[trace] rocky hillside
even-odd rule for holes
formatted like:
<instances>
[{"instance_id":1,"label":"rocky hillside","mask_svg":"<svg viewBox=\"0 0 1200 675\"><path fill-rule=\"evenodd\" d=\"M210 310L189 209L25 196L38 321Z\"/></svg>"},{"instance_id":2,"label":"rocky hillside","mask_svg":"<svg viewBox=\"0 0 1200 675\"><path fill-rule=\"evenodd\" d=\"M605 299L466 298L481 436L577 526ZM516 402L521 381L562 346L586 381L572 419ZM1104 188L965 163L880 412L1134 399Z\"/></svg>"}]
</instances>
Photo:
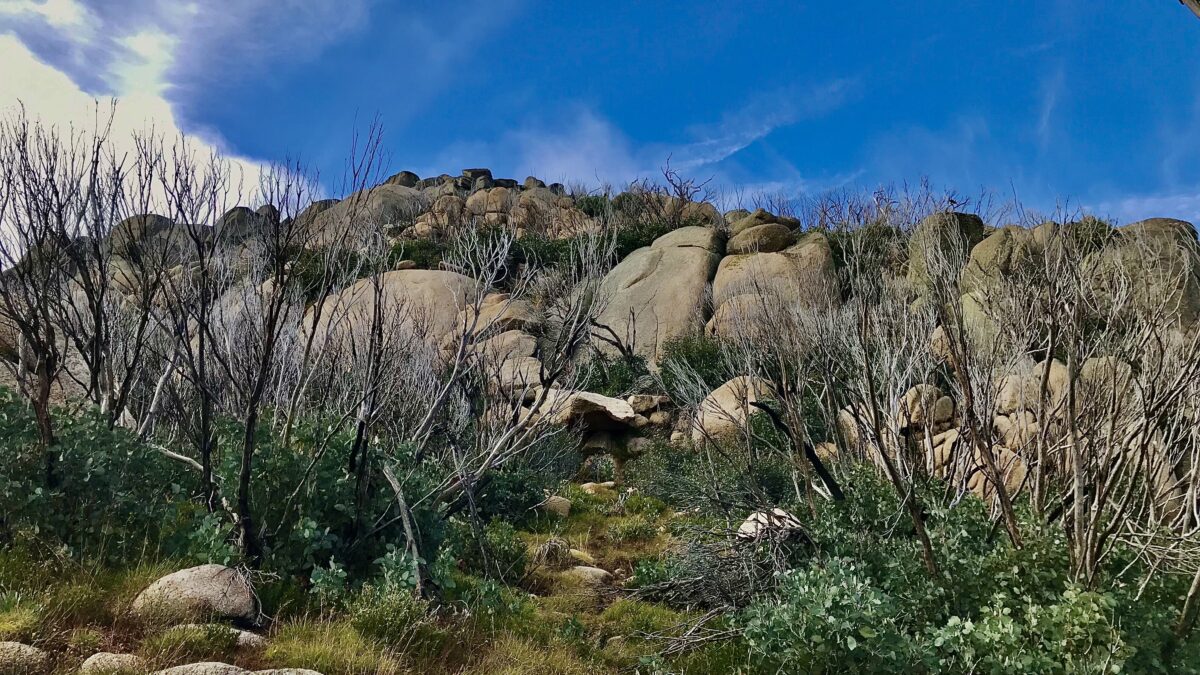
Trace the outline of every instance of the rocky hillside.
<instances>
[{"instance_id":1,"label":"rocky hillside","mask_svg":"<svg viewBox=\"0 0 1200 675\"><path fill-rule=\"evenodd\" d=\"M542 650L559 671L830 672L919 663L921 672L1087 670L1100 663L1161 664L1194 651L1200 568L1194 563L1200 508L1200 246L1192 224L1163 217L1117 227L1095 218L1011 224L952 209L949 201L842 197L722 212L677 176L603 193L494 177L486 168L426 179L405 171L372 186L364 179L342 200L309 201L294 175L266 181L256 204L225 209L219 182L185 172L111 193L77 190L69 209L43 209L53 175L9 191L0 214L18 229L0 280L0 355L6 365L0 498L0 636L0 672L259 672L528 672ZM48 560L91 599L68 611L68 596L28 560ZM1172 610L1152 615L1126 588L1141 588ZM162 194L151 210L133 194Z\"/></svg>"}]
</instances>

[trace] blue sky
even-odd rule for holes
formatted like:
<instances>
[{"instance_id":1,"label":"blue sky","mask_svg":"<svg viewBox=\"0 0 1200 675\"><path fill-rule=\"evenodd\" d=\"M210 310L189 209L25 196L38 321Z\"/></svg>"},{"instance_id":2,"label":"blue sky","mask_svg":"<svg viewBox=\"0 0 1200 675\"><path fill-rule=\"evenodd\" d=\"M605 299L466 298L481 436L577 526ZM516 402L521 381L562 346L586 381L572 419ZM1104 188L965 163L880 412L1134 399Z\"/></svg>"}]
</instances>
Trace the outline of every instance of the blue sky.
<instances>
[{"instance_id":1,"label":"blue sky","mask_svg":"<svg viewBox=\"0 0 1200 675\"><path fill-rule=\"evenodd\" d=\"M25 64L0 75L0 105L38 97L31 109L70 119L80 100L118 95L130 127L148 120L195 135L237 157L260 161L298 154L318 166L333 187L354 125L380 114L392 170L411 169L425 175L487 165L499 175L617 183L656 174L664 162L727 191L797 194L929 180L969 195L987 187L1047 211L1062 199L1127 221L1159 214L1200 220L1200 21L1174 0L999 2L539 2L516 0L433 2L246 0L183 3L147 0L0 0L0 63Z\"/></svg>"}]
</instances>

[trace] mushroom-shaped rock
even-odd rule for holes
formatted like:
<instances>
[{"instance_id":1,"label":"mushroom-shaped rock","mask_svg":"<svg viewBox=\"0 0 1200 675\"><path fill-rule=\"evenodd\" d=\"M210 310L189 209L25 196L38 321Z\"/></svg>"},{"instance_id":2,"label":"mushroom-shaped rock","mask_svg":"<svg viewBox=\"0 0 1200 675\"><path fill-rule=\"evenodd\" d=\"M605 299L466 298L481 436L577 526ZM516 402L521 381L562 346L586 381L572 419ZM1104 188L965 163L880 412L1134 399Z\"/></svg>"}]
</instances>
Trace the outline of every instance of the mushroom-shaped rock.
<instances>
[{"instance_id":1,"label":"mushroom-shaped rock","mask_svg":"<svg viewBox=\"0 0 1200 675\"><path fill-rule=\"evenodd\" d=\"M786 534L802 529L802 523L793 515L779 508L775 508L769 511L761 511L753 513L744 520L737 530L737 537L744 540L753 540L772 535Z\"/></svg>"},{"instance_id":2,"label":"mushroom-shaped rock","mask_svg":"<svg viewBox=\"0 0 1200 675\"><path fill-rule=\"evenodd\" d=\"M136 597L133 604L133 612L142 618L175 622L196 618L217 618L241 620L253 623L258 619L259 610L257 601L250 583L239 571L222 565L208 564L178 571L158 579Z\"/></svg>"},{"instance_id":3,"label":"mushroom-shaped rock","mask_svg":"<svg viewBox=\"0 0 1200 675\"><path fill-rule=\"evenodd\" d=\"M740 376L727 381L708 395L700 405L693 423L692 434L693 441L700 442L706 439L715 439L737 433L744 428L751 416L762 411L751 405L773 395L773 388L765 379L750 376Z\"/></svg>"},{"instance_id":4,"label":"mushroom-shaped rock","mask_svg":"<svg viewBox=\"0 0 1200 675\"><path fill-rule=\"evenodd\" d=\"M551 393L545 404L555 410L555 421L562 424L579 425L591 431L626 428L635 424L639 416L626 401L591 392L560 392Z\"/></svg>"},{"instance_id":5,"label":"mushroom-shaped rock","mask_svg":"<svg viewBox=\"0 0 1200 675\"><path fill-rule=\"evenodd\" d=\"M38 675L50 672L51 667L50 658L47 652L32 646L16 642L7 642L0 642L0 675Z\"/></svg>"},{"instance_id":6,"label":"mushroom-shaped rock","mask_svg":"<svg viewBox=\"0 0 1200 675\"><path fill-rule=\"evenodd\" d=\"M99 652L86 659L81 665L79 671L81 675L105 675L143 673L147 671L147 665L144 659L134 654Z\"/></svg>"}]
</instances>

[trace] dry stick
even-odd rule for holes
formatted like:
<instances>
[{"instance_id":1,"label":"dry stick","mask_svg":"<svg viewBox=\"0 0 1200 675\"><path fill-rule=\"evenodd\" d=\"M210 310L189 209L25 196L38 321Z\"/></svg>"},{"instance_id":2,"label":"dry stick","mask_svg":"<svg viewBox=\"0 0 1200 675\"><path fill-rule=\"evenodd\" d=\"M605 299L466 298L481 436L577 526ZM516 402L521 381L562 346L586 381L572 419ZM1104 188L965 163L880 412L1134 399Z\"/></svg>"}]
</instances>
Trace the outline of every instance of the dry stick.
<instances>
[{"instance_id":1,"label":"dry stick","mask_svg":"<svg viewBox=\"0 0 1200 675\"><path fill-rule=\"evenodd\" d=\"M765 404L757 401L749 401L750 405L764 411L768 416L776 428L787 436L793 445L800 445L805 456L825 485L834 501L844 501L845 497L839 485L822 461L816 454L811 444L806 441L796 439L789 427L785 424L776 411Z\"/></svg>"}]
</instances>

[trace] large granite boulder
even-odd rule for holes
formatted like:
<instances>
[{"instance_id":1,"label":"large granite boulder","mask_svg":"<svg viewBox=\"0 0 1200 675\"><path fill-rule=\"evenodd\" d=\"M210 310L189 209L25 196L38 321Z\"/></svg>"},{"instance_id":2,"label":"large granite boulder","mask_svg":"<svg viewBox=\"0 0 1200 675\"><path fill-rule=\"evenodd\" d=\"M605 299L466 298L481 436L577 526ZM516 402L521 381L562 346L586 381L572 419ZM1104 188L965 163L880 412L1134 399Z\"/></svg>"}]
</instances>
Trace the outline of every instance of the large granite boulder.
<instances>
[{"instance_id":1,"label":"large granite boulder","mask_svg":"<svg viewBox=\"0 0 1200 675\"><path fill-rule=\"evenodd\" d=\"M655 363L661 359L664 344L670 339L700 331L704 322L703 311L708 285L720 261L722 243L717 231L702 227L682 227L659 238L649 246L634 251L609 272L601 284L600 292L605 304L597 319L598 323L608 327L636 353ZM596 340L601 349L612 350L608 344Z\"/></svg>"},{"instance_id":2,"label":"large granite boulder","mask_svg":"<svg viewBox=\"0 0 1200 675\"><path fill-rule=\"evenodd\" d=\"M954 212L934 213L922 220L915 229L909 241L909 254L907 275L908 281L919 291L927 289L931 283L928 262L931 256L942 255L961 247L961 254L964 259L972 248L985 237L985 230L983 222L977 215Z\"/></svg>"},{"instance_id":3,"label":"large granite boulder","mask_svg":"<svg viewBox=\"0 0 1200 675\"><path fill-rule=\"evenodd\" d=\"M792 231L785 225L778 223L769 223L748 228L731 237L728 241L726 251L728 255L760 253L769 253L779 251L793 243Z\"/></svg>"},{"instance_id":4,"label":"large granite boulder","mask_svg":"<svg viewBox=\"0 0 1200 675\"><path fill-rule=\"evenodd\" d=\"M1124 308L1148 317L1160 316L1170 322L1189 327L1200 318L1200 248L1194 226L1186 221L1163 218L1152 218L1116 229L1111 240L1099 251L1090 256L1084 263L1092 276L1092 285L1102 298L1109 295L1109 288L1129 285L1131 293L1130 307Z\"/></svg>"},{"instance_id":5,"label":"large granite boulder","mask_svg":"<svg viewBox=\"0 0 1200 675\"><path fill-rule=\"evenodd\" d=\"M222 565L207 564L178 571L158 579L136 597L132 607L134 614L148 621L175 623L196 619L228 619L255 623L259 616L259 606L251 584L239 571Z\"/></svg>"},{"instance_id":6,"label":"large granite boulder","mask_svg":"<svg viewBox=\"0 0 1200 675\"><path fill-rule=\"evenodd\" d=\"M1020 226L1007 226L995 230L972 248L960 282L960 289L963 293L983 290L1000 280L1020 273L1023 267L1032 264L1038 246L1031 231Z\"/></svg>"},{"instance_id":7,"label":"large granite boulder","mask_svg":"<svg viewBox=\"0 0 1200 675\"><path fill-rule=\"evenodd\" d=\"M776 319L771 315L779 308L800 306L818 307L835 300L839 296L837 275L829 242L822 232L804 234L797 243L778 253L761 253L745 255L728 255L722 259L713 282L713 302L716 309L706 328L709 333L727 337L739 330L769 330Z\"/></svg>"},{"instance_id":8,"label":"large granite boulder","mask_svg":"<svg viewBox=\"0 0 1200 675\"><path fill-rule=\"evenodd\" d=\"M386 272L381 277L387 330L409 330L428 339L433 345L440 345L447 335L457 328L460 313L469 306L478 292L478 281L452 271L410 269ZM328 298L322 311L318 335L344 336L359 333L369 328L375 304L375 296L371 278L361 280Z\"/></svg>"},{"instance_id":9,"label":"large granite boulder","mask_svg":"<svg viewBox=\"0 0 1200 675\"><path fill-rule=\"evenodd\" d=\"M692 427L692 440L697 443L707 440L714 440L733 435L743 430L751 417L762 412L753 406L753 403L767 399L773 395L773 387L764 379L751 376L740 376L727 381L708 395L701 404L696 412Z\"/></svg>"}]
</instances>

